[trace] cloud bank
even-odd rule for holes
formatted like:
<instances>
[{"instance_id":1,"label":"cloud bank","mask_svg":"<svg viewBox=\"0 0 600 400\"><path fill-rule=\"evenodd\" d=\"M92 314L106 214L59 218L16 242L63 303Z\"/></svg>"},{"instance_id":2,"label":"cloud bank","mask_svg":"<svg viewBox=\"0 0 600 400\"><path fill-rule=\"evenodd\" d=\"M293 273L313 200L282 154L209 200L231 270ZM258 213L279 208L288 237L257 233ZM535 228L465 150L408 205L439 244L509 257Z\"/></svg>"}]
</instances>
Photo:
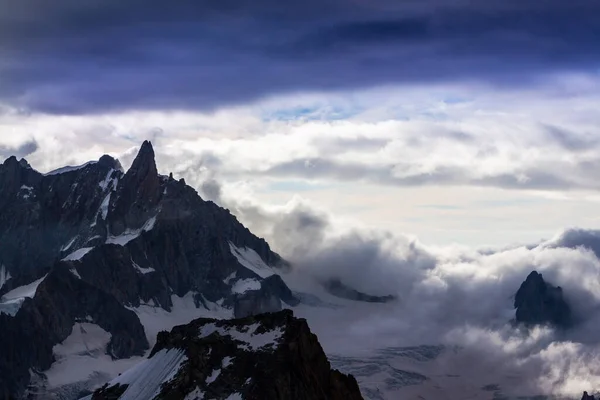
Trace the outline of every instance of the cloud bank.
<instances>
[{"instance_id":1,"label":"cloud bank","mask_svg":"<svg viewBox=\"0 0 600 400\"><path fill-rule=\"evenodd\" d=\"M552 235L558 228L571 226L594 227L599 177L600 145L597 140L600 117L597 112L599 79L586 75L561 78L539 90L526 87L504 91L490 91L484 87L432 85L398 89L373 89L353 94L335 93L282 97L211 112L181 111L128 111L77 116L29 114L8 107L0 118L0 145L10 150L0 154L1 158L33 140L38 149L26 157L33 167L45 172L67 164L78 165L108 153L116 157L127 167L141 142L149 138L156 146L158 163L163 173L173 172L198 188L210 176L244 197L250 191L264 203L283 205L296 193L331 212L398 233L412 232L429 243L473 243L482 244L533 241Z\"/></svg>"},{"instance_id":2,"label":"cloud bank","mask_svg":"<svg viewBox=\"0 0 600 400\"><path fill-rule=\"evenodd\" d=\"M361 229L340 229L329 216L300 201L292 202L285 208L267 210L258 206L221 197L216 200L223 202L244 222L262 232L274 247L292 262L295 270L289 279L305 281L309 275L316 283L328 279L339 279L345 284L370 294L399 296L397 302L371 308L352 307L331 312L307 311L306 314L330 351L368 353L377 348L441 343L451 348L460 348L452 363L476 364L478 368L456 370L449 364L437 373L467 373L473 385L500 384L504 394L514 396L543 394L576 398L585 390L593 390L600 386L600 340L597 333L600 328L600 231L576 229L565 230L552 239L537 244L500 249L477 250L454 246L442 248L427 247L414 238ZM573 311L577 326L566 332L556 331L549 327L539 327L529 331L512 325L514 294L532 269L541 272L547 281L561 286Z\"/></svg>"}]
</instances>

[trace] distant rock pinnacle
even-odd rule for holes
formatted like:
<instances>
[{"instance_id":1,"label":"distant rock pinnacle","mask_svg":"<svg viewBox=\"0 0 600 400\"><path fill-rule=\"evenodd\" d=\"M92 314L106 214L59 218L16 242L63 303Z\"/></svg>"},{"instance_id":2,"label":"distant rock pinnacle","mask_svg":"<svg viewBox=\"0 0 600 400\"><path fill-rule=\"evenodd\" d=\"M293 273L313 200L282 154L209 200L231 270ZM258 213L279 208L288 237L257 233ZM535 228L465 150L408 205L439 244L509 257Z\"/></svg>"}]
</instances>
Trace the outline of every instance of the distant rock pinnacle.
<instances>
[{"instance_id":1,"label":"distant rock pinnacle","mask_svg":"<svg viewBox=\"0 0 600 400\"><path fill-rule=\"evenodd\" d=\"M570 326L572 322L571 311L569 306L564 299L561 287L555 287L545 282L541 274L536 271L532 271L521 285L515 296L514 306L516 309L516 321L528 325L533 325L550 324L557 327L566 328Z\"/></svg>"}]
</instances>

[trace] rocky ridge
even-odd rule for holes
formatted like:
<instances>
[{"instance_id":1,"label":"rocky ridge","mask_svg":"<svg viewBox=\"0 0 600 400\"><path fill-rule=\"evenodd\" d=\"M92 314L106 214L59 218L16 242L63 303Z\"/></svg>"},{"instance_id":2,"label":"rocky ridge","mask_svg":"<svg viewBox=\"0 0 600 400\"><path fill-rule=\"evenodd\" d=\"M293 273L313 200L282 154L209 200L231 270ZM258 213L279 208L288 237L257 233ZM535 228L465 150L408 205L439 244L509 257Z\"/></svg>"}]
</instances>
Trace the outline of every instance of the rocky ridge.
<instances>
[{"instance_id":1,"label":"rocky ridge","mask_svg":"<svg viewBox=\"0 0 600 400\"><path fill-rule=\"evenodd\" d=\"M316 337L310 330L305 320L295 318L290 310L285 310L277 313L270 313L233 320L197 319L185 325L175 327L171 332L160 332L157 343L148 359L89 396L88 400L109 400L137 398L152 399L192 400L196 399L295 400L362 400L358 384L354 378L332 369ZM147 382L147 376L153 376L152 383Z\"/></svg>"}]
</instances>

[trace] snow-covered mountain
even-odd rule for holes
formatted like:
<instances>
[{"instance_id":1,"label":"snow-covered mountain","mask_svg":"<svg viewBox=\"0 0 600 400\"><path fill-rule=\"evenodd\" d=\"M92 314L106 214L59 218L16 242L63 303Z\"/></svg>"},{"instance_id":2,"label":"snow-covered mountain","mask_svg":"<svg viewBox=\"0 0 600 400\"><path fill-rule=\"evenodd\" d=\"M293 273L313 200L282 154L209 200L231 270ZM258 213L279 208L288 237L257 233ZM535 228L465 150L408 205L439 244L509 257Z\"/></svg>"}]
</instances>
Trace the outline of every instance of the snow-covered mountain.
<instances>
[{"instance_id":1,"label":"snow-covered mountain","mask_svg":"<svg viewBox=\"0 0 600 400\"><path fill-rule=\"evenodd\" d=\"M159 331L201 316L243 316L282 309L284 304L293 305L299 303L277 272L289 267L263 240L255 236L224 209L204 200L182 180L158 174L151 143L145 141L130 169L125 173L117 161L108 156L82 166L65 168L44 175L32 169L26 161L9 158L0 167L0 350L0 397L40 397L73 398L73 393L91 389L100 382L109 380L147 352Z\"/></svg>"}]
</instances>

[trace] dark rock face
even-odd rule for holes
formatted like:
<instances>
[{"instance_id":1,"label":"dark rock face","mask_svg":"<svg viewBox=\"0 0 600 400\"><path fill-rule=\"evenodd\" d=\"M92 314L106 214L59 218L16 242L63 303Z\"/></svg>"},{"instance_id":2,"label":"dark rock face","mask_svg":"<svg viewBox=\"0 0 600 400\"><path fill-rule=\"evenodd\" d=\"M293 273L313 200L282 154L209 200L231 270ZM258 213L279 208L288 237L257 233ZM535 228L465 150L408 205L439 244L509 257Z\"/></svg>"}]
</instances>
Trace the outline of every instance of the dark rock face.
<instances>
[{"instance_id":1,"label":"dark rock face","mask_svg":"<svg viewBox=\"0 0 600 400\"><path fill-rule=\"evenodd\" d=\"M291 291L285 284L279 275L273 275L262 280L260 290L250 290L242 294L237 295L234 301L234 314L235 318L244 318L259 313L264 313L281 311L283 302L291 306L299 305L299 300L295 298Z\"/></svg>"},{"instance_id":2,"label":"dark rock face","mask_svg":"<svg viewBox=\"0 0 600 400\"><path fill-rule=\"evenodd\" d=\"M117 195L111 198L109 224L110 232L115 235L123 233L127 228L138 229L156 213L156 207L161 197L161 183L155 162L155 154L150 142L145 141L131 167L120 181L117 190Z\"/></svg>"},{"instance_id":3,"label":"dark rock face","mask_svg":"<svg viewBox=\"0 0 600 400\"><path fill-rule=\"evenodd\" d=\"M232 309L240 299L231 289L240 279L253 279L261 284L261 291L247 297L241 316L282 309L282 300L288 304L298 302L279 276L263 278L240 262L231 249L256 253L268 268L286 267L286 262L273 252L264 240L255 236L228 211L200 198L197 192L182 181L158 174L152 145L145 141L131 168L124 174L119 162L108 155L79 167L69 167L44 175L32 169L26 161L9 158L0 167L0 298L11 290L28 284L45 276L33 299L26 299L15 316L0 313L0 396L7 393L16 398L21 397L29 379L29 369L43 372L53 362L52 347L68 337L74 323L89 316L113 337L106 352L117 359L141 354L148 345L136 314L126 308L150 303L171 311L173 295L183 296L192 291L199 307L208 302L217 302Z\"/></svg>"},{"instance_id":4,"label":"dark rock face","mask_svg":"<svg viewBox=\"0 0 600 400\"><path fill-rule=\"evenodd\" d=\"M358 301L376 303L385 303L396 299L393 295L381 296L376 296L370 295L360 292L345 285L340 281L336 279L328 280L324 284L325 289L331 294L338 297L351 300Z\"/></svg>"},{"instance_id":5,"label":"dark rock face","mask_svg":"<svg viewBox=\"0 0 600 400\"><path fill-rule=\"evenodd\" d=\"M150 366L153 358L166 351L182 351L185 355L184 361L177 366L172 376L158 387L159 391L153 399L168 399L177 400L194 397L208 399L223 399L235 394L246 400L357 400L363 399L355 378L332 369L316 337L310 330L305 320L295 318L290 310L276 313L259 315L242 319L226 320L199 319L182 326L175 327L170 333L160 332L156 345L150 354ZM118 399L129 390L137 390L134 379L107 385L93 394L92 400Z\"/></svg>"},{"instance_id":6,"label":"dark rock face","mask_svg":"<svg viewBox=\"0 0 600 400\"><path fill-rule=\"evenodd\" d=\"M584 391L583 395L582 400L596 400L595 396L593 395L589 395L587 391Z\"/></svg>"},{"instance_id":7,"label":"dark rock face","mask_svg":"<svg viewBox=\"0 0 600 400\"><path fill-rule=\"evenodd\" d=\"M516 322L531 325L549 324L561 328L567 328L572 325L572 317L570 308L564 299L561 287L555 287L544 281L542 275L535 271L532 271L521 285L515 296L514 306L516 309Z\"/></svg>"},{"instance_id":8,"label":"dark rock face","mask_svg":"<svg viewBox=\"0 0 600 400\"><path fill-rule=\"evenodd\" d=\"M237 296L234 303L234 316L237 318L241 318L253 315L258 311L262 313L278 311L282 309L282 304L280 299L273 294L263 288L259 290L253 290Z\"/></svg>"},{"instance_id":9,"label":"dark rock face","mask_svg":"<svg viewBox=\"0 0 600 400\"><path fill-rule=\"evenodd\" d=\"M61 342L68 337L75 322L84 321L92 321L111 334L112 338L105 352L115 358L126 358L135 355L143 355L145 350L149 347L144 330L136 314L127 309L112 296L79 279L64 266L60 265L53 269L39 286L33 299L27 298L15 316L0 314L0 398L9 398L23 392L29 380L29 369L41 371L49 368L54 361L52 349L54 345Z\"/></svg>"}]
</instances>

